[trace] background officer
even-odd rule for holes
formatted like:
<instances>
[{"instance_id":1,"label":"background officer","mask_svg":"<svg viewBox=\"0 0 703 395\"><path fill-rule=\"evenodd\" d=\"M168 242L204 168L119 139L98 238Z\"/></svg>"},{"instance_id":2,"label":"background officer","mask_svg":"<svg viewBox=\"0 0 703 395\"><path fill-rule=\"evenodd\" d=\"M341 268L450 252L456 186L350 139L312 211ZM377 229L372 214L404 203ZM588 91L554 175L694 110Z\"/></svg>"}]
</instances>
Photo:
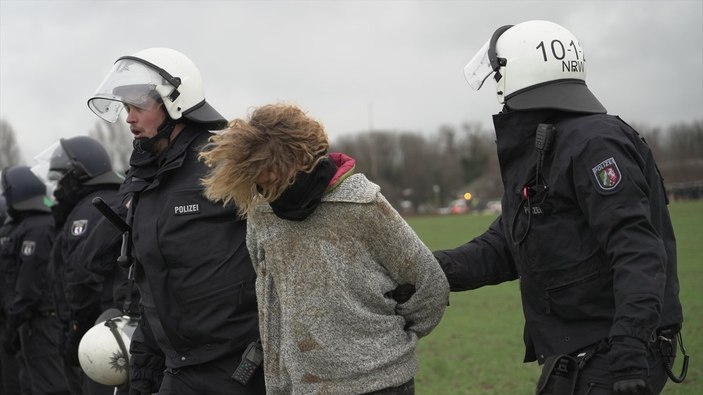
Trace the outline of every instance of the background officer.
<instances>
[{"instance_id":1,"label":"background officer","mask_svg":"<svg viewBox=\"0 0 703 395\"><path fill-rule=\"evenodd\" d=\"M89 269L94 265L86 253L86 245L90 235L94 240L113 237L111 233L101 234L106 228L96 226L104 217L92 204L93 198L100 197L110 206L117 208L122 201L117 189L124 180L113 171L109 155L100 142L88 136L80 136L67 139L61 139L46 151L50 152L48 178L56 182L54 193L56 203L52 208L58 232L50 264L57 310L65 329L64 350L63 354L68 371L79 369L78 346L82 337L95 323L96 318L105 310L122 306L126 290L126 271L113 263L110 272L95 273ZM84 393L95 394L113 394L114 388L98 384L83 375ZM115 261L119 253L119 244L105 250Z\"/></svg>"},{"instance_id":2,"label":"background officer","mask_svg":"<svg viewBox=\"0 0 703 395\"><path fill-rule=\"evenodd\" d=\"M7 318L8 322L3 343L6 352L12 355L21 351L25 371L22 383L30 383L32 394L68 394L67 384L64 376L62 359L59 353L59 340L61 326L54 310L47 278L47 265L54 238L54 222L49 209L50 202L46 195L46 185L26 166L14 166L2 171L2 193L7 202L8 210L13 223L4 251L9 251L6 270L8 276L5 280Z\"/></svg>"},{"instance_id":3,"label":"background officer","mask_svg":"<svg viewBox=\"0 0 703 395\"><path fill-rule=\"evenodd\" d=\"M0 195L0 283L3 287L0 293L0 339L5 338L5 333L7 322L7 315L4 307L5 303L6 286L5 281L8 275L5 270L5 258L10 256L9 251L9 234L12 228L12 223L7 214L7 205L4 197ZM17 359L6 352L4 347L0 347L0 394L15 395L20 395L19 373ZM8 248L7 254L5 251L6 245Z\"/></svg>"},{"instance_id":4,"label":"background officer","mask_svg":"<svg viewBox=\"0 0 703 395\"><path fill-rule=\"evenodd\" d=\"M128 195L127 203L132 213L127 219L132 225L133 252L136 259L135 279L140 291L143 314L131 342L131 392L155 393L162 370L159 361L165 361L166 370L158 393L200 394L206 393L251 394L264 393L263 375L259 373L245 387L231 378L247 345L258 338L258 322L254 288L255 276L245 243L246 223L237 216L236 208L210 202L204 196L200 180L209 169L197 159L198 152L211 136L208 130L222 129L228 122L206 102L200 73L191 60L178 51L164 48L151 48L119 59L88 104L92 111L105 120L114 122L124 108L134 140L134 149L122 191Z\"/></svg>"},{"instance_id":5,"label":"background officer","mask_svg":"<svg viewBox=\"0 0 703 395\"><path fill-rule=\"evenodd\" d=\"M679 301L674 236L668 212L666 193L650 149L636 131L616 116L611 116L585 85L586 60L579 40L563 27L547 21L531 21L500 28L464 69L469 84L477 90L492 73L497 83L496 93L504 109L494 117L498 153L504 190L501 215L484 234L456 249L436 252L454 292L519 278L525 317L526 362L537 360L546 365L539 387L547 393L570 393L573 384L577 394L659 394L666 381L665 362L656 340L660 336L671 336L679 330L683 315ZM568 390L554 388L557 377L576 378L577 362L585 364L576 383L567 383ZM549 375L550 370L557 369L562 376Z\"/></svg>"}]
</instances>

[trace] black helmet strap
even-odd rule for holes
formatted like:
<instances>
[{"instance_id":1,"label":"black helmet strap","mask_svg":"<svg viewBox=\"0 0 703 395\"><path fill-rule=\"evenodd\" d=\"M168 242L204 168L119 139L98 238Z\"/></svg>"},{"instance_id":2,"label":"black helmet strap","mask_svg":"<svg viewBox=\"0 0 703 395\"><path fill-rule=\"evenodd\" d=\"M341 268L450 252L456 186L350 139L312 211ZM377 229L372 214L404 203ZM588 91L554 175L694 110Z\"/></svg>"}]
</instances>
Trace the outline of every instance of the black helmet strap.
<instances>
[{"instance_id":1,"label":"black helmet strap","mask_svg":"<svg viewBox=\"0 0 703 395\"><path fill-rule=\"evenodd\" d=\"M156 135L150 138L134 139L133 142L133 147L136 152L140 154L149 153L154 153L155 144L162 139L168 140L176 126L176 122L174 121L167 114L166 118L158 128Z\"/></svg>"}]
</instances>

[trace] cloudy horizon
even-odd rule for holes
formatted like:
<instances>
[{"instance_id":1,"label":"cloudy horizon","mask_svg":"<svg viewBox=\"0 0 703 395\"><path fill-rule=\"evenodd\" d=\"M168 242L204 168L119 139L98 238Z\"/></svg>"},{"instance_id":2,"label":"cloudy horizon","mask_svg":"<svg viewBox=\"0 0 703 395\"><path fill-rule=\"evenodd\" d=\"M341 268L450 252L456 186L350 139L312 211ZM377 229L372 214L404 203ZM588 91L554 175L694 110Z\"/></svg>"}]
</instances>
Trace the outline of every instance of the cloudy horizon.
<instances>
[{"instance_id":1,"label":"cloudy horizon","mask_svg":"<svg viewBox=\"0 0 703 395\"><path fill-rule=\"evenodd\" d=\"M581 40L588 58L588 85L610 112L631 123L663 127L703 119L703 2L698 0L680 1L358 1L174 1L0 0L0 117L12 126L26 162L61 137L87 134L99 120L85 104L117 58L154 46L172 47L186 54L198 65L204 79L207 100L228 119L246 116L254 106L281 101L297 104L324 123L332 138L372 129L435 133L441 125L457 126L466 122L479 123L491 130L491 115L500 109L492 84L475 93L465 82L461 69L498 26L545 18L564 25Z\"/></svg>"}]
</instances>

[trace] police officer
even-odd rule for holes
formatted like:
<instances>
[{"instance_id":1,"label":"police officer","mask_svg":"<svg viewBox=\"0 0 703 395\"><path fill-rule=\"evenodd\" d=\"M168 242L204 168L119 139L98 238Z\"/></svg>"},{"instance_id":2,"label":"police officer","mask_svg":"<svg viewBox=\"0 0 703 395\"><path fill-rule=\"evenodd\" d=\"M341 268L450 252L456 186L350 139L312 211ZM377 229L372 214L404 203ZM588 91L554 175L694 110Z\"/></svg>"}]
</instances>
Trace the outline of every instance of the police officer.
<instances>
[{"instance_id":1,"label":"police officer","mask_svg":"<svg viewBox=\"0 0 703 395\"><path fill-rule=\"evenodd\" d=\"M585 84L586 60L579 40L562 26L546 21L530 21L498 29L464 69L469 84L477 90L492 73L497 83L497 96L504 109L493 117L503 186L502 214L484 234L455 249L435 252L454 292L519 279L525 318L524 338L526 346L525 362L537 361L544 366L537 393L642 394L660 393L667 379L665 364L673 362L673 355L662 356L661 342L672 342L682 323L682 310L679 301L674 237L664 187L650 150L638 133L618 117L609 115Z\"/></svg>"},{"instance_id":2,"label":"police officer","mask_svg":"<svg viewBox=\"0 0 703 395\"><path fill-rule=\"evenodd\" d=\"M7 218L7 209L6 202L4 198L5 197L0 196L0 226L2 226L5 222Z\"/></svg>"},{"instance_id":3,"label":"police officer","mask_svg":"<svg viewBox=\"0 0 703 395\"><path fill-rule=\"evenodd\" d=\"M193 62L180 52L164 48L151 48L118 59L108 75L88 104L92 111L107 121L115 121L123 108L134 139L134 149L122 191L129 195L127 202L132 213L127 222L132 224L133 253L135 258L135 279L140 291L143 314L131 342L131 384L133 393L192 394L212 393L245 394L264 393L263 376L260 371L245 385L231 378L247 346L258 338L258 320L254 289L255 277L245 243L246 223L237 216L235 207L226 208L205 199L200 181L207 173L207 167L197 159L198 152L212 134L207 131L222 129L228 123L205 99L201 75ZM159 357L164 359L166 369L159 390L158 381L161 373Z\"/></svg>"},{"instance_id":4,"label":"police officer","mask_svg":"<svg viewBox=\"0 0 703 395\"><path fill-rule=\"evenodd\" d=\"M100 142L88 136L78 136L61 140L48 149L51 153L48 178L56 182L54 193L56 203L52 208L58 232L50 265L54 276L55 298L60 317L65 327L64 357L68 367L79 368L78 349L81 338L94 324L100 313L110 308L121 307L119 299L115 301L115 294L124 299L124 291L116 293L114 288L126 284L126 272L113 263L111 271L98 273L88 270L92 264L86 254L86 242L91 235L95 238L112 238L112 233L99 232L106 229L95 226L104 218L91 202L98 196L109 205L118 208L122 200L117 190L124 180L113 171L109 155ZM114 388L98 384L84 376L82 380L86 394L113 394ZM107 252L112 252L114 261L119 251L119 245L113 245Z\"/></svg>"},{"instance_id":5,"label":"police officer","mask_svg":"<svg viewBox=\"0 0 703 395\"><path fill-rule=\"evenodd\" d=\"M4 197L0 195L0 281L3 285L3 289L0 293L0 339L5 338L5 333L7 321L7 315L5 309L5 294L7 290L4 282L7 277L5 269L5 256L9 259L9 234L12 228L12 221L7 215L7 205ZM19 370L17 360L14 356L10 355L5 351L4 347L0 347L0 394L15 395L20 395ZM5 251L6 245L8 248L7 254Z\"/></svg>"},{"instance_id":6,"label":"police officer","mask_svg":"<svg viewBox=\"0 0 703 395\"><path fill-rule=\"evenodd\" d=\"M46 185L26 166L13 166L2 172L2 192L7 202L9 214L14 224L6 242L10 257L7 263L6 271L9 275L5 280L8 323L3 341L3 345L7 354L15 354L21 351L25 372L23 382L30 383L32 394L68 394L59 347L60 324L53 307L50 290L47 281L47 265L54 238L54 223L49 207L50 201L46 195Z\"/></svg>"}]
</instances>

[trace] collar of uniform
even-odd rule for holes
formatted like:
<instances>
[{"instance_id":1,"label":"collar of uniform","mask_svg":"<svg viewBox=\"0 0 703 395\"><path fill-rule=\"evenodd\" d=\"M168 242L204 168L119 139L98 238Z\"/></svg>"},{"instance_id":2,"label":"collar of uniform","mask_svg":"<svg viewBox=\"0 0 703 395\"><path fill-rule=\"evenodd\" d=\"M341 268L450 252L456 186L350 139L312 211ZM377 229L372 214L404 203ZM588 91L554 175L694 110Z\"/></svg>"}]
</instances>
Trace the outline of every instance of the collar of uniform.
<instances>
[{"instance_id":1,"label":"collar of uniform","mask_svg":"<svg viewBox=\"0 0 703 395\"><path fill-rule=\"evenodd\" d=\"M162 159L157 172L157 177L165 172L181 167L187 155L187 151L192 145L194 141L200 137L204 133L208 133L204 130L188 124L184 128L169 145Z\"/></svg>"},{"instance_id":2,"label":"collar of uniform","mask_svg":"<svg viewBox=\"0 0 703 395\"><path fill-rule=\"evenodd\" d=\"M558 113L552 110L544 111L516 111L504 112L494 115L493 119L496 136L496 141L499 159L501 163L505 160L519 160L524 154L531 155L534 151L535 137L537 126L541 123L555 123L559 115Z\"/></svg>"}]
</instances>

